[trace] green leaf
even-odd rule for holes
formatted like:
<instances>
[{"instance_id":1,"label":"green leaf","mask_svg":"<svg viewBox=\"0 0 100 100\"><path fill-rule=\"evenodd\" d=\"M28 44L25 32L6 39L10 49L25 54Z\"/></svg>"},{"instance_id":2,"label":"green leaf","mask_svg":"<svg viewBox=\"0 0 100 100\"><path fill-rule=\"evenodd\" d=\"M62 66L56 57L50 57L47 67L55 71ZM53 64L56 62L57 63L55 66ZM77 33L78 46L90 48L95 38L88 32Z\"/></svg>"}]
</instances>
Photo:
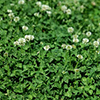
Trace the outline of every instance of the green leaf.
<instances>
[{"instance_id":1,"label":"green leaf","mask_svg":"<svg viewBox=\"0 0 100 100\"><path fill-rule=\"evenodd\" d=\"M70 97L72 96L72 92L71 91L67 91L65 94L65 96Z\"/></svg>"},{"instance_id":2,"label":"green leaf","mask_svg":"<svg viewBox=\"0 0 100 100\"><path fill-rule=\"evenodd\" d=\"M97 88L96 94L99 95L100 95L100 90L98 89Z\"/></svg>"},{"instance_id":3,"label":"green leaf","mask_svg":"<svg viewBox=\"0 0 100 100\"><path fill-rule=\"evenodd\" d=\"M90 95L94 94L93 93L93 90L89 90Z\"/></svg>"}]
</instances>

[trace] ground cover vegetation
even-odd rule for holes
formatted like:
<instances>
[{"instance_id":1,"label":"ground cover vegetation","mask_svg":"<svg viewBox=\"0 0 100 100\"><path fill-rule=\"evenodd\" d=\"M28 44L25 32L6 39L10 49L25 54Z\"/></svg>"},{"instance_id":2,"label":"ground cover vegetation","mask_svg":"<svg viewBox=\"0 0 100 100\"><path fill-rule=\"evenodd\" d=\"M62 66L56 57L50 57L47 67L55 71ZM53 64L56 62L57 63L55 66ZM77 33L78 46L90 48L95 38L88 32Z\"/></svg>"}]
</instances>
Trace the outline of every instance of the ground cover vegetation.
<instances>
[{"instance_id":1,"label":"ground cover vegetation","mask_svg":"<svg viewBox=\"0 0 100 100\"><path fill-rule=\"evenodd\" d=\"M100 1L98 0L39 0L41 1L33 0L0 0L0 100L100 100Z\"/></svg>"}]
</instances>

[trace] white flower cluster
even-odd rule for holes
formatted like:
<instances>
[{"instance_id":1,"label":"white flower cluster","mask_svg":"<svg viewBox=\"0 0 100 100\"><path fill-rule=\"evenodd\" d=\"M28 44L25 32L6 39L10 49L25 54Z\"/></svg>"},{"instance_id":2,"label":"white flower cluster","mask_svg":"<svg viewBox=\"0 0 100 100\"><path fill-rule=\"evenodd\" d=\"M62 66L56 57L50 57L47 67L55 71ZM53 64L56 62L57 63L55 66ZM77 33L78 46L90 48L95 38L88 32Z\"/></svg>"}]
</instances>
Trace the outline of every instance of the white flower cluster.
<instances>
[{"instance_id":1,"label":"white flower cluster","mask_svg":"<svg viewBox=\"0 0 100 100\"><path fill-rule=\"evenodd\" d=\"M51 7L47 5L42 4L44 5L42 5L41 1L37 1L36 4L37 6L38 4L39 8L40 6L42 11L47 11L45 12L49 15L47 16L51 16L51 10L50 12L51 8Z\"/></svg>"},{"instance_id":2,"label":"white flower cluster","mask_svg":"<svg viewBox=\"0 0 100 100\"><path fill-rule=\"evenodd\" d=\"M34 36L32 35L25 35L25 38L19 38L17 42L16 40L14 43L15 46L20 45L20 46L24 46L27 41L29 42L30 41L34 39Z\"/></svg>"},{"instance_id":3,"label":"white flower cluster","mask_svg":"<svg viewBox=\"0 0 100 100\"><path fill-rule=\"evenodd\" d=\"M61 46L63 49L70 50L73 48L72 45L61 44L63 45Z\"/></svg>"},{"instance_id":4,"label":"white flower cluster","mask_svg":"<svg viewBox=\"0 0 100 100\"><path fill-rule=\"evenodd\" d=\"M19 0L18 3L19 4L24 4L25 2L25 0Z\"/></svg>"},{"instance_id":5,"label":"white flower cluster","mask_svg":"<svg viewBox=\"0 0 100 100\"><path fill-rule=\"evenodd\" d=\"M85 44L89 42L89 39L87 38L83 38L82 44L83 43Z\"/></svg>"},{"instance_id":6,"label":"white flower cluster","mask_svg":"<svg viewBox=\"0 0 100 100\"><path fill-rule=\"evenodd\" d=\"M83 56L79 54L78 53L77 58L82 59L83 59Z\"/></svg>"},{"instance_id":7,"label":"white flower cluster","mask_svg":"<svg viewBox=\"0 0 100 100\"><path fill-rule=\"evenodd\" d=\"M68 33L73 33L74 32L74 28L72 27L68 27Z\"/></svg>"},{"instance_id":8,"label":"white flower cluster","mask_svg":"<svg viewBox=\"0 0 100 100\"><path fill-rule=\"evenodd\" d=\"M14 18L14 21L17 22L21 19L17 16L15 17L14 17L14 13L12 12L13 11L8 9L7 11L9 14L8 15L12 20Z\"/></svg>"},{"instance_id":9,"label":"white flower cluster","mask_svg":"<svg viewBox=\"0 0 100 100\"><path fill-rule=\"evenodd\" d=\"M21 19L17 16L18 17L14 17L14 21L17 22Z\"/></svg>"},{"instance_id":10,"label":"white flower cluster","mask_svg":"<svg viewBox=\"0 0 100 100\"><path fill-rule=\"evenodd\" d=\"M28 29L28 27L26 26L22 26L22 29L25 31L29 30Z\"/></svg>"},{"instance_id":11,"label":"white flower cluster","mask_svg":"<svg viewBox=\"0 0 100 100\"><path fill-rule=\"evenodd\" d=\"M44 50L47 51L51 48L49 47L51 46L47 45L45 47L44 45Z\"/></svg>"},{"instance_id":12,"label":"white flower cluster","mask_svg":"<svg viewBox=\"0 0 100 100\"><path fill-rule=\"evenodd\" d=\"M47 5L42 5L41 8L43 11L52 10L50 9L52 8Z\"/></svg>"},{"instance_id":13,"label":"white flower cluster","mask_svg":"<svg viewBox=\"0 0 100 100\"><path fill-rule=\"evenodd\" d=\"M39 1L37 1L36 4L37 5L40 7L42 6L42 3Z\"/></svg>"},{"instance_id":14,"label":"white flower cluster","mask_svg":"<svg viewBox=\"0 0 100 100\"><path fill-rule=\"evenodd\" d=\"M96 48L99 46L99 42L98 41L94 41L93 44Z\"/></svg>"},{"instance_id":15,"label":"white flower cluster","mask_svg":"<svg viewBox=\"0 0 100 100\"><path fill-rule=\"evenodd\" d=\"M61 8L61 10L65 13L69 14L70 16L71 12L71 9L67 9L67 6L63 5Z\"/></svg>"},{"instance_id":16,"label":"white flower cluster","mask_svg":"<svg viewBox=\"0 0 100 100\"><path fill-rule=\"evenodd\" d=\"M73 36L73 42L75 42L75 43L79 42L78 35L76 34L74 35Z\"/></svg>"},{"instance_id":17,"label":"white flower cluster","mask_svg":"<svg viewBox=\"0 0 100 100\"><path fill-rule=\"evenodd\" d=\"M9 13L8 16L12 19L14 17L14 13L11 12L13 11L8 9L7 12Z\"/></svg>"},{"instance_id":18,"label":"white flower cluster","mask_svg":"<svg viewBox=\"0 0 100 100\"><path fill-rule=\"evenodd\" d=\"M87 33L86 31L86 35L89 37L90 37L92 33L89 31Z\"/></svg>"},{"instance_id":19,"label":"white flower cluster","mask_svg":"<svg viewBox=\"0 0 100 100\"><path fill-rule=\"evenodd\" d=\"M51 16L52 11L51 13L51 11L47 11L45 12L49 15L47 16Z\"/></svg>"},{"instance_id":20,"label":"white flower cluster","mask_svg":"<svg viewBox=\"0 0 100 100\"><path fill-rule=\"evenodd\" d=\"M35 13L34 12L34 16L39 17L39 12Z\"/></svg>"}]
</instances>

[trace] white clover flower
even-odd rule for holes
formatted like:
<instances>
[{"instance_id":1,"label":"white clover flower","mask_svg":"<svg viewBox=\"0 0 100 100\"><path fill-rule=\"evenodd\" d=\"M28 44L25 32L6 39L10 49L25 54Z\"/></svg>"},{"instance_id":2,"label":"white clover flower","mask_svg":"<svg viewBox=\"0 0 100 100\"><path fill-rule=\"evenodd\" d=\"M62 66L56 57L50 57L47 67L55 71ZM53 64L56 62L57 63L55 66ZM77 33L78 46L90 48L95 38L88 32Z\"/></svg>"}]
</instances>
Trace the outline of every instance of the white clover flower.
<instances>
[{"instance_id":1,"label":"white clover flower","mask_svg":"<svg viewBox=\"0 0 100 100\"><path fill-rule=\"evenodd\" d=\"M97 40L100 44L100 38L99 38Z\"/></svg>"},{"instance_id":2,"label":"white clover flower","mask_svg":"<svg viewBox=\"0 0 100 100\"><path fill-rule=\"evenodd\" d=\"M32 35L28 35L30 36L30 40L33 40L34 38L34 36Z\"/></svg>"},{"instance_id":3,"label":"white clover flower","mask_svg":"<svg viewBox=\"0 0 100 100\"><path fill-rule=\"evenodd\" d=\"M30 40L30 36L29 35L25 35L25 40L29 42Z\"/></svg>"},{"instance_id":4,"label":"white clover flower","mask_svg":"<svg viewBox=\"0 0 100 100\"><path fill-rule=\"evenodd\" d=\"M61 9L64 13L67 9L67 6L63 5L61 8Z\"/></svg>"},{"instance_id":5,"label":"white clover flower","mask_svg":"<svg viewBox=\"0 0 100 100\"><path fill-rule=\"evenodd\" d=\"M74 28L73 27L69 27L68 29L68 33L73 33L74 32Z\"/></svg>"},{"instance_id":6,"label":"white clover flower","mask_svg":"<svg viewBox=\"0 0 100 100\"><path fill-rule=\"evenodd\" d=\"M72 36L73 38L77 39L78 38L78 34L77 36L76 34Z\"/></svg>"},{"instance_id":7,"label":"white clover flower","mask_svg":"<svg viewBox=\"0 0 100 100\"><path fill-rule=\"evenodd\" d=\"M85 44L90 41L88 40L90 39L85 38L84 37L82 43L86 43Z\"/></svg>"},{"instance_id":8,"label":"white clover flower","mask_svg":"<svg viewBox=\"0 0 100 100\"><path fill-rule=\"evenodd\" d=\"M51 17L51 11L46 11L49 17L50 15Z\"/></svg>"},{"instance_id":9,"label":"white clover flower","mask_svg":"<svg viewBox=\"0 0 100 100\"><path fill-rule=\"evenodd\" d=\"M48 45L46 46L44 46L44 50L48 51L50 48L50 46Z\"/></svg>"},{"instance_id":10,"label":"white clover flower","mask_svg":"<svg viewBox=\"0 0 100 100\"><path fill-rule=\"evenodd\" d=\"M15 17L14 16L14 13L10 13L7 15L11 18Z\"/></svg>"},{"instance_id":11,"label":"white clover flower","mask_svg":"<svg viewBox=\"0 0 100 100\"><path fill-rule=\"evenodd\" d=\"M78 53L77 58L82 59L83 59L83 56L79 54Z\"/></svg>"},{"instance_id":12,"label":"white clover flower","mask_svg":"<svg viewBox=\"0 0 100 100\"><path fill-rule=\"evenodd\" d=\"M26 26L22 26L22 29L26 31L28 30L28 27Z\"/></svg>"},{"instance_id":13,"label":"white clover flower","mask_svg":"<svg viewBox=\"0 0 100 100\"><path fill-rule=\"evenodd\" d=\"M18 41L20 43L25 43L27 41L23 38L19 38Z\"/></svg>"},{"instance_id":14,"label":"white clover flower","mask_svg":"<svg viewBox=\"0 0 100 100\"><path fill-rule=\"evenodd\" d=\"M18 39L19 45L24 46L26 41L24 38L20 38Z\"/></svg>"},{"instance_id":15,"label":"white clover flower","mask_svg":"<svg viewBox=\"0 0 100 100\"><path fill-rule=\"evenodd\" d=\"M16 41L14 43L15 46L19 45L19 43L20 42Z\"/></svg>"},{"instance_id":16,"label":"white clover flower","mask_svg":"<svg viewBox=\"0 0 100 100\"><path fill-rule=\"evenodd\" d=\"M34 12L34 16L38 17L39 16L39 12L35 13Z\"/></svg>"},{"instance_id":17,"label":"white clover flower","mask_svg":"<svg viewBox=\"0 0 100 100\"><path fill-rule=\"evenodd\" d=\"M100 54L100 51L96 51L97 54Z\"/></svg>"},{"instance_id":18,"label":"white clover flower","mask_svg":"<svg viewBox=\"0 0 100 100\"><path fill-rule=\"evenodd\" d=\"M14 21L17 22L21 19L17 16L17 17L14 18Z\"/></svg>"},{"instance_id":19,"label":"white clover flower","mask_svg":"<svg viewBox=\"0 0 100 100\"><path fill-rule=\"evenodd\" d=\"M66 49L66 44L62 44L61 48L62 47L64 49Z\"/></svg>"},{"instance_id":20,"label":"white clover flower","mask_svg":"<svg viewBox=\"0 0 100 100\"><path fill-rule=\"evenodd\" d=\"M96 48L97 47L99 46L99 42L98 41L94 41L93 44Z\"/></svg>"},{"instance_id":21,"label":"white clover flower","mask_svg":"<svg viewBox=\"0 0 100 100\"><path fill-rule=\"evenodd\" d=\"M66 12L66 13L70 15L71 13L71 9L67 9Z\"/></svg>"},{"instance_id":22,"label":"white clover flower","mask_svg":"<svg viewBox=\"0 0 100 100\"><path fill-rule=\"evenodd\" d=\"M74 69L75 72L79 72L79 69Z\"/></svg>"},{"instance_id":23,"label":"white clover flower","mask_svg":"<svg viewBox=\"0 0 100 100\"><path fill-rule=\"evenodd\" d=\"M24 4L26 2L23 0L19 0L18 3L19 4Z\"/></svg>"},{"instance_id":24,"label":"white clover flower","mask_svg":"<svg viewBox=\"0 0 100 100\"><path fill-rule=\"evenodd\" d=\"M66 49L69 50L73 49L72 48L72 46L70 45L66 45Z\"/></svg>"},{"instance_id":25,"label":"white clover flower","mask_svg":"<svg viewBox=\"0 0 100 100\"><path fill-rule=\"evenodd\" d=\"M91 36L92 33L89 31L90 32L86 32L86 34L88 37Z\"/></svg>"},{"instance_id":26,"label":"white clover flower","mask_svg":"<svg viewBox=\"0 0 100 100\"><path fill-rule=\"evenodd\" d=\"M44 10L52 10L50 9L52 8L47 5L43 5L41 6L42 10L46 11Z\"/></svg>"},{"instance_id":27,"label":"white clover flower","mask_svg":"<svg viewBox=\"0 0 100 100\"><path fill-rule=\"evenodd\" d=\"M73 38L73 42L77 43L78 41L79 43L79 39L75 38Z\"/></svg>"},{"instance_id":28,"label":"white clover flower","mask_svg":"<svg viewBox=\"0 0 100 100\"><path fill-rule=\"evenodd\" d=\"M8 9L7 12L9 13L13 13L11 12L13 11Z\"/></svg>"},{"instance_id":29,"label":"white clover flower","mask_svg":"<svg viewBox=\"0 0 100 100\"><path fill-rule=\"evenodd\" d=\"M41 7L42 3L39 1L37 1L36 4L37 5L40 7Z\"/></svg>"},{"instance_id":30,"label":"white clover flower","mask_svg":"<svg viewBox=\"0 0 100 100\"><path fill-rule=\"evenodd\" d=\"M28 41L35 39L34 38L34 36L32 35L25 35L25 40Z\"/></svg>"}]
</instances>

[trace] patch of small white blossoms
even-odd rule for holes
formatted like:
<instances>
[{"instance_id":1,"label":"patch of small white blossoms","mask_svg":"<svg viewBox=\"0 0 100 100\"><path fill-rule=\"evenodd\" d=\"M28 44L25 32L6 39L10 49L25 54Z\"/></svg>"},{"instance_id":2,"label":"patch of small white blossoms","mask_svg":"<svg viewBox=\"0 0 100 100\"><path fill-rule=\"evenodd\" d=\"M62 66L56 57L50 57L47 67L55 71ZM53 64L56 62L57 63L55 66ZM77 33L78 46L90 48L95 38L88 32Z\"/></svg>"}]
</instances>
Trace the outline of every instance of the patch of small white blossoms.
<instances>
[{"instance_id":1,"label":"patch of small white blossoms","mask_svg":"<svg viewBox=\"0 0 100 100\"><path fill-rule=\"evenodd\" d=\"M19 0L18 3L19 4L24 4L25 2L25 0Z\"/></svg>"},{"instance_id":2,"label":"patch of small white blossoms","mask_svg":"<svg viewBox=\"0 0 100 100\"><path fill-rule=\"evenodd\" d=\"M21 19L17 16L18 17L14 17L14 21L17 22Z\"/></svg>"},{"instance_id":3,"label":"patch of small white blossoms","mask_svg":"<svg viewBox=\"0 0 100 100\"><path fill-rule=\"evenodd\" d=\"M47 16L51 16L51 11L46 11L46 13L49 15Z\"/></svg>"},{"instance_id":4,"label":"patch of small white blossoms","mask_svg":"<svg viewBox=\"0 0 100 100\"><path fill-rule=\"evenodd\" d=\"M66 45L66 49L69 50L73 49L72 48L72 46L70 45Z\"/></svg>"},{"instance_id":5,"label":"patch of small white blossoms","mask_svg":"<svg viewBox=\"0 0 100 100\"><path fill-rule=\"evenodd\" d=\"M51 48L49 47L51 46L47 45L45 47L44 45L44 50L47 51Z\"/></svg>"},{"instance_id":6,"label":"patch of small white blossoms","mask_svg":"<svg viewBox=\"0 0 100 100\"><path fill-rule=\"evenodd\" d=\"M71 13L71 9L67 9L66 12L69 16Z\"/></svg>"},{"instance_id":7,"label":"patch of small white blossoms","mask_svg":"<svg viewBox=\"0 0 100 100\"><path fill-rule=\"evenodd\" d=\"M71 12L71 9L67 9L67 7L68 6L64 5L62 7L61 5L61 10L65 13L69 14L70 16Z\"/></svg>"},{"instance_id":8,"label":"patch of small white blossoms","mask_svg":"<svg viewBox=\"0 0 100 100\"><path fill-rule=\"evenodd\" d=\"M72 36L73 38L73 42L77 43L78 41L79 43L78 35L76 34Z\"/></svg>"},{"instance_id":9,"label":"patch of small white blossoms","mask_svg":"<svg viewBox=\"0 0 100 100\"><path fill-rule=\"evenodd\" d=\"M62 44L61 48L62 47L64 49L66 49L66 44Z\"/></svg>"},{"instance_id":10,"label":"patch of small white blossoms","mask_svg":"<svg viewBox=\"0 0 100 100\"><path fill-rule=\"evenodd\" d=\"M79 54L78 53L77 58L82 59L83 59L83 56Z\"/></svg>"},{"instance_id":11,"label":"patch of small white blossoms","mask_svg":"<svg viewBox=\"0 0 100 100\"><path fill-rule=\"evenodd\" d=\"M8 9L7 11L8 13L12 13L12 10Z\"/></svg>"},{"instance_id":12,"label":"patch of small white blossoms","mask_svg":"<svg viewBox=\"0 0 100 100\"><path fill-rule=\"evenodd\" d=\"M35 13L34 12L34 16L39 17L39 12Z\"/></svg>"},{"instance_id":13,"label":"patch of small white blossoms","mask_svg":"<svg viewBox=\"0 0 100 100\"><path fill-rule=\"evenodd\" d=\"M6 11L10 14L7 15L11 18L9 19L13 19L16 23L17 22L21 19L17 16L15 17L13 12L11 12L13 11L9 9Z\"/></svg>"},{"instance_id":14,"label":"patch of small white blossoms","mask_svg":"<svg viewBox=\"0 0 100 100\"><path fill-rule=\"evenodd\" d=\"M49 15L47 16L51 16L51 10L50 12L51 8L49 5L42 4L41 1L37 1L36 4L37 6L38 4L39 8L40 6L42 11L47 11L45 12Z\"/></svg>"},{"instance_id":15,"label":"patch of small white blossoms","mask_svg":"<svg viewBox=\"0 0 100 100\"><path fill-rule=\"evenodd\" d=\"M83 43L85 44L89 42L89 39L87 38L83 38L82 44Z\"/></svg>"},{"instance_id":16,"label":"patch of small white blossoms","mask_svg":"<svg viewBox=\"0 0 100 100\"><path fill-rule=\"evenodd\" d=\"M89 31L87 33L86 31L86 35L89 37L90 37L92 33Z\"/></svg>"},{"instance_id":17,"label":"patch of small white blossoms","mask_svg":"<svg viewBox=\"0 0 100 100\"><path fill-rule=\"evenodd\" d=\"M61 8L62 11L65 12L66 12L67 8L67 6L63 5Z\"/></svg>"},{"instance_id":18,"label":"patch of small white blossoms","mask_svg":"<svg viewBox=\"0 0 100 100\"><path fill-rule=\"evenodd\" d=\"M19 45L24 46L26 42L27 41L23 38L20 38L18 39Z\"/></svg>"},{"instance_id":19,"label":"patch of small white blossoms","mask_svg":"<svg viewBox=\"0 0 100 100\"><path fill-rule=\"evenodd\" d=\"M13 11L8 9L7 11L9 14L8 15L11 19L14 18L14 13L12 12Z\"/></svg>"},{"instance_id":20,"label":"patch of small white blossoms","mask_svg":"<svg viewBox=\"0 0 100 100\"><path fill-rule=\"evenodd\" d=\"M34 36L32 35L25 35L25 40L29 42L29 41L34 39Z\"/></svg>"},{"instance_id":21,"label":"patch of small white blossoms","mask_svg":"<svg viewBox=\"0 0 100 100\"><path fill-rule=\"evenodd\" d=\"M98 41L94 41L93 44L96 48L99 46L99 42Z\"/></svg>"},{"instance_id":22,"label":"patch of small white blossoms","mask_svg":"<svg viewBox=\"0 0 100 100\"><path fill-rule=\"evenodd\" d=\"M37 1L36 4L36 6L37 4L40 8L42 5L41 1Z\"/></svg>"},{"instance_id":23,"label":"patch of small white blossoms","mask_svg":"<svg viewBox=\"0 0 100 100\"><path fill-rule=\"evenodd\" d=\"M64 49L71 50L72 48L76 49L76 47L73 43L73 45L69 45L63 44L60 46Z\"/></svg>"},{"instance_id":24,"label":"patch of small white blossoms","mask_svg":"<svg viewBox=\"0 0 100 100\"><path fill-rule=\"evenodd\" d=\"M74 32L74 28L72 27L68 27L68 33L73 33Z\"/></svg>"},{"instance_id":25,"label":"patch of small white blossoms","mask_svg":"<svg viewBox=\"0 0 100 100\"><path fill-rule=\"evenodd\" d=\"M28 29L28 27L26 26L22 26L22 29L25 31L29 30Z\"/></svg>"},{"instance_id":26,"label":"patch of small white blossoms","mask_svg":"<svg viewBox=\"0 0 100 100\"><path fill-rule=\"evenodd\" d=\"M14 43L15 46L19 45L20 46L24 46L27 41L29 42L30 41L34 39L34 36L32 35L25 35L25 38L19 38L17 42L16 40Z\"/></svg>"},{"instance_id":27,"label":"patch of small white blossoms","mask_svg":"<svg viewBox=\"0 0 100 100\"><path fill-rule=\"evenodd\" d=\"M44 3L41 7L42 10L44 11L51 10L51 7L47 6L49 5L44 5Z\"/></svg>"},{"instance_id":28,"label":"patch of small white blossoms","mask_svg":"<svg viewBox=\"0 0 100 100\"><path fill-rule=\"evenodd\" d=\"M76 34L71 37L75 38L78 38L78 35Z\"/></svg>"},{"instance_id":29,"label":"patch of small white blossoms","mask_svg":"<svg viewBox=\"0 0 100 100\"><path fill-rule=\"evenodd\" d=\"M73 38L73 42L77 43L78 41L79 43L79 39L75 38Z\"/></svg>"}]
</instances>

